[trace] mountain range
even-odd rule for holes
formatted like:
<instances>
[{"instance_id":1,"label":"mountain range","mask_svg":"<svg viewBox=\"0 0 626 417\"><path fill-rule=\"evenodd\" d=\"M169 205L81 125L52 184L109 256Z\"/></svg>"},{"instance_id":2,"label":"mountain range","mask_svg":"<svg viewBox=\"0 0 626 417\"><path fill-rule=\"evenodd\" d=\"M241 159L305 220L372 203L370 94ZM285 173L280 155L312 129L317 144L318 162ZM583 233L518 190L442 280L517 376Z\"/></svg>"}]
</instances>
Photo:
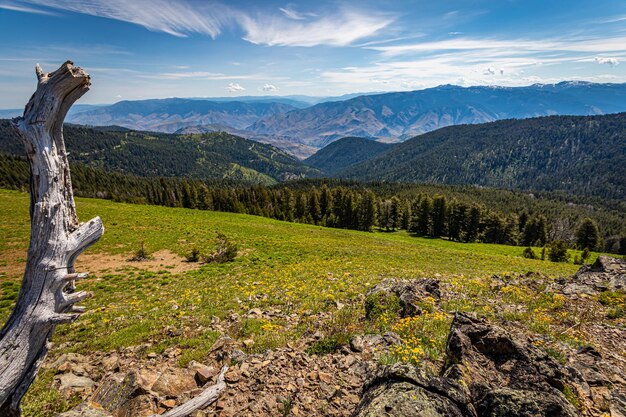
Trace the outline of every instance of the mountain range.
<instances>
[{"instance_id":1,"label":"mountain range","mask_svg":"<svg viewBox=\"0 0 626 417\"><path fill-rule=\"evenodd\" d=\"M301 96L234 97L181 99L177 98L134 101L124 101L108 106L87 106L72 111L67 120L72 123L88 125L118 125L132 129L174 133L197 132L221 130L243 137L274 145L303 159L331 142L346 136L366 137L385 142L401 142L417 135L451 125L481 123L510 118L523 118L552 115L596 115L626 111L626 84L600 84L584 82L563 82L556 84L537 84L525 87L463 87L447 85L417 91L354 95L325 98Z\"/></svg>"},{"instance_id":2,"label":"mountain range","mask_svg":"<svg viewBox=\"0 0 626 417\"><path fill-rule=\"evenodd\" d=\"M510 118L523 118L552 115L593 115L626 111L626 84L597 84L582 82L564 82L559 84L545 85L539 84L526 87L462 87L447 85L423 90L363 96L339 102L321 103L311 107L268 116L257 121L247 129L257 133L296 138L301 143L319 148L344 136L359 136L394 142L404 141L416 135L451 125L481 123Z\"/></svg>"}]
</instances>

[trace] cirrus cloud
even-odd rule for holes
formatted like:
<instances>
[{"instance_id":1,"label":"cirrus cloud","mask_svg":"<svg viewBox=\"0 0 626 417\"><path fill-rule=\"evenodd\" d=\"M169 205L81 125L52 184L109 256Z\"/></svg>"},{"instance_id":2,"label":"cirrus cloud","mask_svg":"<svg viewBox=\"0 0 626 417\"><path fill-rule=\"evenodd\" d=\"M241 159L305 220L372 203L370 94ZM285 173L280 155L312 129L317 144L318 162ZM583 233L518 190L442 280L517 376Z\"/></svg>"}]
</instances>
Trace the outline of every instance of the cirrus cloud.
<instances>
[{"instance_id":1,"label":"cirrus cloud","mask_svg":"<svg viewBox=\"0 0 626 417\"><path fill-rule=\"evenodd\" d=\"M117 20L139 25L156 32L163 32L180 38L195 34L206 35L216 39L226 27L240 27L244 33L243 39L254 44L273 46L314 46L318 45L347 46L360 39L370 37L393 22L395 17L373 11L361 12L351 8L344 8L328 11L324 16L313 13L299 13L289 6L281 8L273 13L267 11L254 15L230 5L217 2L195 2L188 0L171 1L163 0L15 0L10 7L15 10L32 13L49 13L50 9L66 11Z\"/></svg>"}]
</instances>

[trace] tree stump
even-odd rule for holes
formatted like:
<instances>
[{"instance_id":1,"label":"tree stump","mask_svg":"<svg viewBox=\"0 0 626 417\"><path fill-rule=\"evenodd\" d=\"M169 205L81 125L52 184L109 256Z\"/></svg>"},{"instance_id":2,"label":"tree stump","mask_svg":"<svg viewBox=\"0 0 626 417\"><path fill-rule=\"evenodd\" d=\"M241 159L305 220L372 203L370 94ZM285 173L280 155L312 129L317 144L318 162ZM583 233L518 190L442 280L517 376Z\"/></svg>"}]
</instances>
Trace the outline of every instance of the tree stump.
<instances>
[{"instance_id":1,"label":"tree stump","mask_svg":"<svg viewBox=\"0 0 626 417\"><path fill-rule=\"evenodd\" d=\"M30 170L30 202L31 234L26 266L18 299L14 310L0 333L0 415L9 417L20 416L20 401L34 379L40 366L48 351L50 340L57 325L75 320L84 309L74 305L89 296L86 292L70 292L73 281L88 276L74 273L74 262L79 255L102 236L104 229L99 216L81 225L78 221L73 194L69 166L63 136L63 123L67 112L74 102L90 89L90 77L86 72L69 61L52 73L44 73L37 64L36 71L38 82L37 89L26 106L23 117L13 119L13 125L18 131L26 149Z\"/></svg>"}]
</instances>

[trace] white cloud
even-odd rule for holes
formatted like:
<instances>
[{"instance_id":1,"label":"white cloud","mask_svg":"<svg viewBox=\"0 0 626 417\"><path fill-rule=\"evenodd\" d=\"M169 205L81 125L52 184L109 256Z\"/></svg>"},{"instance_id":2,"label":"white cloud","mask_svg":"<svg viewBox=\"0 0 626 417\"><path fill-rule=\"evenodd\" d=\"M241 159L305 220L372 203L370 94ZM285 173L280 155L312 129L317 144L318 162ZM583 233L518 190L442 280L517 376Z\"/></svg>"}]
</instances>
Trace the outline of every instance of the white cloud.
<instances>
[{"instance_id":1,"label":"white cloud","mask_svg":"<svg viewBox=\"0 0 626 417\"><path fill-rule=\"evenodd\" d=\"M169 79L193 79L216 80L225 80L246 79L250 79L256 77L252 75L229 75L221 73L217 73L201 71L192 71L190 72L177 72L154 74L150 74L144 75L144 78Z\"/></svg>"},{"instance_id":2,"label":"white cloud","mask_svg":"<svg viewBox=\"0 0 626 417\"><path fill-rule=\"evenodd\" d=\"M229 83L227 87L227 89L231 92L238 92L245 91L246 89L238 83Z\"/></svg>"},{"instance_id":3,"label":"white cloud","mask_svg":"<svg viewBox=\"0 0 626 417\"><path fill-rule=\"evenodd\" d=\"M594 57L595 61L600 64L605 64L611 66L615 66L619 64L620 62L618 58L612 57Z\"/></svg>"},{"instance_id":4,"label":"white cloud","mask_svg":"<svg viewBox=\"0 0 626 417\"><path fill-rule=\"evenodd\" d=\"M220 34L223 26L229 23L234 14L231 9L218 3L192 2L185 0L174 2L162 0L23 0L23 2L84 14L123 21L140 25L152 31L163 32L179 37L183 37L193 33L208 35L214 38Z\"/></svg>"},{"instance_id":5,"label":"white cloud","mask_svg":"<svg viewBox=\"0 0 626 417\"><path fill-rule=\"evenodd\" d=\"M279 88L272 84L267 83L262 87L262 91L267 92L275 92L279 90Z\"/></svg>"},{"instance_id":6,"label":"white cloud","mask_svg":"<svg viewBox=\"0 0 626 417\"><path fill-rule=\"evenodd\" d=\"M314 13L301 13L295 10L292 5L288 5L279 9L285 16L291 19L296 20L305 20L310 17L313 17L318 16Z\"/></svg>"},{"instance_id":7,"label":"white cloud","mask_svg":"<svg viewBox=\"0 0 626 417\"><path fill-rule=\"evenodd\" d=\"M24 10L24 4L43 6L50 8L123 21L139 25L153 31L167 33L174 36L185 37L191 34L201 34L216 38L226 27L236 25L241 27L245 33L243 39L255 44L289 46L308 46L323 45L346 46L357 40L369 37L390 24L395 18L371 11L361 12L347 8L329 11L327 15L319 16L312 13L299 13L289 6L280 8L280 14L262 13L253 16L245 11L217 2L205 2L186 0L173 1L162 0L16 0ZM36 13L36 8L29 12Z\"/></svg>"},{"instance_id":8,"label":"white cloud","mask_svg":"<svg viewBox=\"0 0 626 417\"><path fill-rule=\"evenodd\" d=\"M240 23L246 33L244 39L252 43L273 46L300 46L309 47L319 45L346 46L358 40L372 36L390 24L394 19L388 16L381 16L374 13L362 13L357 11L344 9L330 15L304 21L302 20L285 19L279 16L264 15L254 19L245 15L240 17Z\"/></svg>"},{"instance_id":9,"label":"white cloud","mask_svg":"<svg viewBox=\"0 0 626 417\"><path fill-rule=\"evenodd\" d=\"M46 10L38 9L30 7L23 5L19 5L9 2L2 2L0 5L0 9L4 9L7 10L28 13L55 16L56 14L52 12Z\"/></svg>"}]
</instances>

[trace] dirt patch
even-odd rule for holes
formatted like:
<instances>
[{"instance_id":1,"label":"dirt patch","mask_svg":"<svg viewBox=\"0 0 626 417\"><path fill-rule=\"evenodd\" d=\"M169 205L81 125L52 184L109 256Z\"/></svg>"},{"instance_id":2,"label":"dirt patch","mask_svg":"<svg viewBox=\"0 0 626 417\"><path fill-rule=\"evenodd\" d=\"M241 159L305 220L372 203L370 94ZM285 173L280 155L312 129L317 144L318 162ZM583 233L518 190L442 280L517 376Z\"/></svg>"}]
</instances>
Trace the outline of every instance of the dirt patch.
<instances>
[{"instance_id":1,"label":"dirt patch","mask_svg":"<svg viewBox=\"0 0 626 417\"><path fill-rule=\"evenodd\" d=\"M200 263L185 262L187 261L178 255L168 250L160 250L152 254L152 259L141 261L130 261L128 255L122 254L114 255L98 253L92 254L83 254L77 259L75 271L84 271L96 274L114 272L131 268L156 272L162 270L167 270L174 274L196 269L200 266Z\"/></svg>"},{"instance_id":2,"label":"dirt patch","mask_svg":"<svg viewBox=\"0 0 626 417\"><path fill-rule=\"evenodd\" d=\"M128 254L120 254L114 255L103 253L90 253L82 254L77 260L75 268L77 272L88 272L95 275L106 273L112 273L131 268L156 272L162 270L166 270L174 274L185 272L191 270L196 269L202 264L186 262L185 259L168 250L160 250L152 254L152 259L140 262L130 261ZM26 253L20 250L10 250L4 252L0 258L0 279L21 277L24 272Z\"/></svg>"}]
</instances>

